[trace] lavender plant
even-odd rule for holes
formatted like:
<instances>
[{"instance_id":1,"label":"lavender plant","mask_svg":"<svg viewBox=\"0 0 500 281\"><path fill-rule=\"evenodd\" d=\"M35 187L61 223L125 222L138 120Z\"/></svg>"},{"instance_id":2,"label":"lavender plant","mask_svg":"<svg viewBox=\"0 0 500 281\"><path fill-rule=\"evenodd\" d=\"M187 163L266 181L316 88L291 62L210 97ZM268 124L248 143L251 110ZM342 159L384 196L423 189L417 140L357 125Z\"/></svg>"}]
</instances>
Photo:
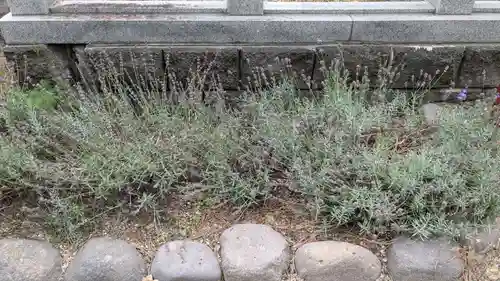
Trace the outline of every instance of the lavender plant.
<instances>
[{"instance_id":1,"label":"lavender plant","mask_svg":"<svg viewBox=\"0 0 500 281\"><path fill-rule=\"evenodd\" d=\"M3 96L5 105L0 110L6 129L0 138L0 185L8 187L12 194L37 194L37 203L48 212L47 219L60 234L69 237L93 223L102 213L116 211L134 215L140 212L151 212L158 218L169 215L161 213L165 198L174 194L229 204L240 209L258 206L270 198L278 196L276 190L281 187L304 199L313 219L328 227L355 226L361 232L391 235L399 232L424 237L439 235L457 236L466 230L484 225L499 213L500 195L497 191L499 158L490 139L495 127L484 115L484 105L479 102L468 107L443 108L437 132L430 131L416 102L421 100L422 91L408 95L392 91L382 85L398 75L388 70L373 92L367 75L355 70L352 80L340 61L321 62L324 77L323 90L320 95L303 96L295 88L291 79L266 78L258 73L258 81L232 104L226 103L225 94L215 79L206 92L206 69L201 75L195 67L191 78L175 83L175 95L167 91L165 81L178 79L172 73L165 79L143 70L129 72L106 63L106 71L98 72L99 84L83 86L68 94L42 86L31 91L10 90ZM36 96L37 92L50 93L54 100L27 106L26 97ZM433 84L428 74L424 80L426 85ZM140 82L130 86L132 78ZM467 95L465 91L459 95L460 100ZM207 100L219 101L215 105Z\"/></svg>"}]
</instances>

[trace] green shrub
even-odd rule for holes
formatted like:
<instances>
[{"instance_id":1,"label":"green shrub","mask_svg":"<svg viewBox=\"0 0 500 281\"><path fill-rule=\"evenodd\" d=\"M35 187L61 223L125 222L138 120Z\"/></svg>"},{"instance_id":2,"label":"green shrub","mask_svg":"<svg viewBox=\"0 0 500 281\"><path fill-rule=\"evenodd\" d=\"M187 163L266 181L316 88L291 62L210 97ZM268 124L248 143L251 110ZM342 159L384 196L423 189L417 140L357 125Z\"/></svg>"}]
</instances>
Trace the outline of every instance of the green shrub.
<instances>
[{"instance_id":1,"label":"green shrub","mask_svg":"<svg viewBox=\"0 0 500 281\"><path fill-rule=\"evenodd\" d=\"M493 123L485 117L485 102L477 102L469 106L443 107L437 132L430 132L416 103L420 97L379 89L376 95L371 95L365 87L348 85L346 78L331 70L322 95L308 98L300 97L290 82L242 96L236 107L204 105L201 93L196 90L188 93L189 98L175 104L159 98L167 93L148 90L135 92L138 103L132 106L126 93L131 89L117 87L100 95L78 91L79 95L72 96L73 109L60 107L62 97L70 96L41 88L26 92L15 91L6 96L6 106L1 109L9 130L0 137L0 184L14 188L20 192L36 192L39 196L39 203L50 212L49 222L65 236L69 236L101 214L113 210L127 211L133 214L143 210L154 212L161 210L162 199L170 193L193 195L202 193L209 202L227 202L242 208L258 205L277 194L276 189L283 185L306 200L310 211L327 226L358 226L362 232L382 234L406 233L419 236L446 235L456 236L465 230L483 225L499 214L500 201L498 169L500 165L495 142L490 139L494 130ZM224 100L215 94L204 99Z\"/></svg>"}]
</instances>

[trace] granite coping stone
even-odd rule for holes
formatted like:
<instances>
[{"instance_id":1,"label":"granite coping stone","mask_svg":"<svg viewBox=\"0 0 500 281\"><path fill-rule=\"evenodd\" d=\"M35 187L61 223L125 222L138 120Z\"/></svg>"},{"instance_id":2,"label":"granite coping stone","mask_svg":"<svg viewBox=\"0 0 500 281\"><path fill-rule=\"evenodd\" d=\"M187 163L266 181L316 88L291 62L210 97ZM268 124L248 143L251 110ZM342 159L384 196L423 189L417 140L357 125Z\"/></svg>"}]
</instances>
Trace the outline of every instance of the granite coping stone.
<instances>
[{"instance_id":1,"label":"granite coping stone","mask_svg":"<svg viewBox=\"0 0 500 281\"><path fill-rule=\"evenodd\" d=\"M380 14L364 15L300 14L281 14L257 16L234 16L219 14L208 14L148 15L143 14L129 15L102 14L86 15L54 15L22 16L5 15L0 21L0 25L7 44L63 44L112 43L195 43L216 44L239 43L266 44L301 43L306 44L347 42L386 43L496 43L500 37L500 14L490 13L481 13L473 15L432 15L424 12L423 14Z\"/></svg>"},{"instance_id":2,"label":"granite coping stone","mask_svg":"<svg viewBox=\"0 0 500 281\"><path fill-rule=\"evenodd\" d=\"M97 15L47 16L13 16L9 14L0 19L0 27L8 44L29 44L33 43L52 44L118 43L214 43L264 43L271 42L282 43L305 42L315 43L319 41L348 41L352 24L350 15L292 15L238 16L211 14L159 15L111 15L101 14Z\"/></svg>"},{"instance_id":3,"label":"granite coping stone","mask_svg":"<svg viewBox=\"0 0 500 281\"><path fill-rule=\"evenodd\" d=\"M489 43L498 42L500 35L500 14L488 13L468 15L439 15L417 14L395 15L352 15L353 23L352 36L349 40L363 42L425 43L466 43L470 42L479 43Z\"/></svg>"}]
</instances>

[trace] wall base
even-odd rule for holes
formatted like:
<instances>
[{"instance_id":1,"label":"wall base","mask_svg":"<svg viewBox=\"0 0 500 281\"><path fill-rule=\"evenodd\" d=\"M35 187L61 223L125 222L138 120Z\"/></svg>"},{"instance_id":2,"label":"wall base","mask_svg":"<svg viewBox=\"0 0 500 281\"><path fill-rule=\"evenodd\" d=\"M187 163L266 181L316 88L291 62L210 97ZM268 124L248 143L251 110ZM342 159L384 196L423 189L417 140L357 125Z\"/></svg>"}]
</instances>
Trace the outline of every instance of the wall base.
<instances>
[{"instance_id":1,"label":"wall base","mask_svg":"<svg viewBox=\"0 0 500 281\"><path fill-rule=\"evenodd\" d=\"M113 71L125 79L137 81L163 83L168 90L175 86L174 80L185 85L189 79L199 79L199 73L203 73L205 77L204 82L208 87L216 81L223 88L230 91L253 87L256 80L262 80L262 71L268 78L267 82L278 81L285 75L290 75L296 78L300 89L320 89L325 75L325 69L342 65L352 76L361 79L365 72L373 88L384 84L391 88L418 88L431 85L435 88L460 87L467 85L471 88L495 88L500 82L500 45L490 44L437 45L355 44L266 46L228 45L221 46L211 45L103 45L91 44L86 46L42 45L7 45L4 50L7 60L14 63L19 74L21 83L27 82L34 83L46 79L61 81L95 81Z\"/></svg>"}]
</instances>

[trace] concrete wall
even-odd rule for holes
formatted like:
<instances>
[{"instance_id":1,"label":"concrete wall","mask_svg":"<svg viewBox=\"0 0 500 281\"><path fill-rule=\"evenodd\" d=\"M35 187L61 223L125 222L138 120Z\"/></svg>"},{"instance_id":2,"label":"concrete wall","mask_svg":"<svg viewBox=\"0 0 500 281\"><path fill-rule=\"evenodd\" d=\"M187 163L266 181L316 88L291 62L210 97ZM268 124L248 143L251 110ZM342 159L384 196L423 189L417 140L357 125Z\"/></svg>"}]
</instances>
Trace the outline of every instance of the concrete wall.
<instances>
[{"instance_id":1,"label":"concrete wall","mask_svg":"<svg viewBox=\"0 0 500 281\"><path fill-rule=\"evenodd\" d=\"M166 72L175 72L179 79L186 75L193 60L208 53L210 58L216 58L215 70L225 88L232 90L244 87L246 78L254 67L271 67L271 72L278 73L284 66L275 64L275 57L291 59L293 71L300 76L310 77L313 84L301 83L300 88L316 87L321 84L320 61L341 58L349 70L354 71L357 65L369 66L369 77L376 79L381 60L383 67L405 66L399 73L400 79L391 86L398 88L413 86L412 75L419 76L421 70L433 76L439 70L448 69L434 86L441 87L468 85L472 87L492 87L499 83L498 67L500 38L500 1L449 0L370 2L275 2L258 0L199 1L177 1L35 0L8 0L12 12L0 18L0 27L7 43L5 54L10 61L18 61L24 56L32 59L26 72L53 73L42 70L50 60L58 60L56 64L75 77L79 65L89 60L97 53L107 52L117 59L116 53L139 56L147 54L154 58L148 67L153 73L161 75ZM166 57L171 58L170 65L166 66Z\"/></svg>"}]
</instances>

